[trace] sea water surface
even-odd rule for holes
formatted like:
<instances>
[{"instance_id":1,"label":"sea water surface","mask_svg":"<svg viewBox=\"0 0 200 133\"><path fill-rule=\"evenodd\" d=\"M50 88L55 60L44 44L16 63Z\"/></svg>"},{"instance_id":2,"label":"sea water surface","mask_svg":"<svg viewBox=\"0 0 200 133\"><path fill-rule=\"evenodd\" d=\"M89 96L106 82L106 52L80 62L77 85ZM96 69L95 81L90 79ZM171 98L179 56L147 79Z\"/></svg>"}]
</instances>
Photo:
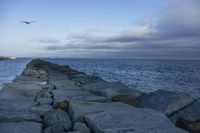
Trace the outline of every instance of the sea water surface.
<instances>
[{"instance_id":1,"label":"sea water surface","mask_svg":"<svg viewBox=\"0 0 200 133\"><path fill-rule=\"evenodd\" d=\"M46 60L63 65L68 65L73 68L91 75L97 75L108 81L119 81L125 84L131 88L134 88L146 92L151 92L160 89L168 90L176 92L185 92L190 94L194 97L200 99L200 61L172 60L153 60L131 59L65 59L51 58ZM21 73L25 66L31 59L20 59L18 60L9 60L4 63L0 60L0 86L4 82L11 82L16 75Z\"/></svg>"}]
</instances>

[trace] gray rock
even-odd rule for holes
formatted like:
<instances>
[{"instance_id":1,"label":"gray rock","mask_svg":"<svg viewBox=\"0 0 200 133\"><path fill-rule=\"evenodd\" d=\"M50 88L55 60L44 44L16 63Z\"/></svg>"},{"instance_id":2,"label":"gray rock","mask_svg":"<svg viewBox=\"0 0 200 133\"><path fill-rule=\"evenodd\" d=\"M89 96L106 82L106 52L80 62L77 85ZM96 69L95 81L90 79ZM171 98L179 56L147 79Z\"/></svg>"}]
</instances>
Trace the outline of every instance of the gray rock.
<instances>
[{"instance_id":1,"label":"gray rock","mask_svg":"<svg viewBox=\"0 0 200 133\"><path fill-rule=\"evenodd\" d=\"M22 73L27 76L31 76L37 78L44 78L48 76L48 73L42 70L35 70L27 69Z\"/></svg>"},{"instance_id":2,"label":"gray rock","mask_svg":"<svg viewBox=\"0 0 200 133\"><path fill-rule=\"evenodd\" d=\"M170 117L170 119L173 123L177 123L176 122L178 118L183 118L187 120L192 121L200 120L200 102L196 102L198 101L195 102L181 110Z\"/></svg>"},{"instance_id":3,"label":"gray rock","mask_svg":"<svg viewBox=\"0 0 200 133\"><path fill-rule=\"evenodd\" d=\"M63 133L83 133L79 131L73 131L71 132L60 132Z\"/></svg>"},{"instance_id":4,"label":"gray rock","mask_svg":"<svg viewBox=\"0 0 200 133\"><path fill-rule=\"evenodd\" d=\"M161 113L158 112L151 109L143 109L126 107L126 108L122 107L121 109L119 106L117 110L115 110L110 108L102 112L97 113L89 114L85 116L85 122L86 120L88 126L95 132L93 133L186 133L186 132L182 130L175 127L169 120L166 116Z\"/></svg>"},{"instance_id":5,"label":"gray rock","mask_svg":"<svg viewBox=\"0 0 200 133\"><path fill-rule=\"evenodd\" d=\"M147 94L139 99L138 104L137 106L143 108L151 108L164 113L165 115L169 116L185 107L193 102L193 98L189 95L184 93L177 93L164 90L157 90L159 91L152 92L148 94Z\"/></svg>"},{"instance_id":6,"label":"gray rock","mask_svg":"<svg viewBox=\"0 0 200 133\"><path fill-rule=\"evenodd\" d=\"M130 107L129 105L118 102L105 103L95 102L71 102L69 106L69 114L73 121L74 122L84 122L84 119L85 115L94 113L101 112L109 108L112 108L113 110L117 110L119 106L120 108L124 107L125 108Z\"/></svg>"},{"instance_id":7,"label":"gray rock","mask_svg":"<svg viewBox=\"0 0 200 133\"><path fill-rule=\"evenodd\" d=\"M144 93L137 90L128 88L127 86L119 82L108 82L101 81L86 85L84 87L85 90L89 91L98 95L104 96L114 101L119 101L128 104L132 105L136 105L136 99L144 95Z\"/></svg>"},{"instance_id":8,"label":"gray rock","mask_svg":"<svg viewBox=\"0 0 200 133\"><path fill-rule=\"evenodd\" d=\"M10 122L8 123L0 123L0 133L42 133L42 125L38 123L30 122Z\"/></svg>"},{"instance_id":9,"label":"gray rock","mask_svg":"<svg viewBox=\"0 0 200 133\"><path fill-rule=\"evenodd\" d=\"M54 105L65 100L70 101L101 101L103 102L108 100L104 97L103 97L96 95L93 94L85 91L79 91L65 90L61 90L55 89L57 90L53 90L52 92L54 96Z\"/></svg>"},{"instance_id":10,"label":"gray rock","mask_svg":"<svg viewBox=\"0 0 200 133\"><path fill-rule=\"evenodd\" d=\"M49 104L50 106L53 102L53 99L51 98L38 98L36 101L38 105Z\"/></svg>"},{"instance_id":11,"label":"gray rock","mask_svg":"<svg viewBox=\"0 0 200 133\"><path fill-rule=\"evenodd\" d=\"M35 106L30 109L30 111L40 116L44 116L45 114L53 109L51 105L38 105L40 106Z\"/></svg>"},{"instance_id":12,"label":"gray rock","mask_svg":"<svg viewBox=\"0 0 200 133\"><path fill-rule=\"evenodd\" d=\"M46 115L45 115L43 120L45 128L46 127L54 127L55 129L55 133L58 133L64 131L68 131L72 128L72 124L70 119L67 113L59 109L57 110L53 110L46 113Z\"/></svg>"},{"instance_id":13,"label":"gray rock","mask_svg":"<svg viewBox=\"0 0 200 133\"><path fill-rule=\"evenodd\" d=\"M56 131L55 132L55 127L48 127L44 129L44 133L55 133Z\"/></svg>"},{"instance_id":14,"label":"gray rock","mask_svg":"<svg viewBox=\"0 0 200 133\"><path fill-rule=\"evenodd\" d=\"M56 87L56 89L71 90L82 90L84 89L79 86L75 85L75 82L74 82L70 80L66 80L68 79L64 80L55 80L51 81L50 79L50 83L54 84Z\"/></svg>"},{"instance_id":15,"label":"gray rock","mask_svg":"<svg viewBox=\"0 0 200 133\"><path fill-rule=\"evenodd\" d=\"M45 89L42 90L42 91L37 94L37 98L53 98L53 97L50 91Z\"/></svg>"},{"instance_id":16,"label":"gray rock","mask_svg":"<svg viewBox=\"0 0 200 133\"><path fill-rule=\"evenodd\" d=\"M73 130L76 131L80 131L82 133L90 133L91 131L86 125L85 123L77 122L75 122Z\"/></svg>"},{"instance_id":17,"label":"gray rock","mask_svg":"<svg viewBox=\"0 0 200 133\"><path fill-rule=\"evenodd\" d=\"M33 106L34 102L26 101L22 101L15 99L17 100L2 100L0 97L0 122L14 122L27 121L31 121L40 122L42 121L40 117L39 116L35 114L30 111L30 108Z\"/></svg>"},{"instance_id":18,"label":"gray rock","mask_svg":"<svg viewBox=\"0 0 200 133\"><path fill-rule=\"evenodd\" d=\"M37 94L39 92L42 90L42 87L36 84L29 84L13 83L6 83L8 84L4 84L3 89L2 91L1 89L0 98L3 99L14 100L18 99L19 101L19 99L23 100L34 101Z\"/></svg>"}]
</instances>

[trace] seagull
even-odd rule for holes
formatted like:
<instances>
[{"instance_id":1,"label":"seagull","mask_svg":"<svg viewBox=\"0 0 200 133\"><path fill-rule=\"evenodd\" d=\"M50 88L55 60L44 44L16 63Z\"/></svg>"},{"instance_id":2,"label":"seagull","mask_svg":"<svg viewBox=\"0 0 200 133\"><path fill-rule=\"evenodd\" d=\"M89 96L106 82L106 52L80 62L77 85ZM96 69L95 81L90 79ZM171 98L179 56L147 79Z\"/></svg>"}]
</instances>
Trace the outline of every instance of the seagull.
<instances>
[{"instance_id":1,"label":"seagull","mask_svg":"<svg viewBox=\"0 0 200 133\"><path fill-rule=\"evenodd\" d=\"M36 22L38 21L21 21L22 23L29 24Z\"/></svg>"}]
</instances>

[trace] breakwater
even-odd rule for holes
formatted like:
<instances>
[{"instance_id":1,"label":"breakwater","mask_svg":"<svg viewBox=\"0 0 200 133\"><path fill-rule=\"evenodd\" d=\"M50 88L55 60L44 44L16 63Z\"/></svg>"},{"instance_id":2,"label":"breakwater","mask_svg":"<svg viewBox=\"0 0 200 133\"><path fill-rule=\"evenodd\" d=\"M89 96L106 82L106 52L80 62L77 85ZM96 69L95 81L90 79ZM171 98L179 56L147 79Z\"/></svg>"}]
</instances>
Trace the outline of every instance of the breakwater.
<instances>
[{"instance_id":1,"label":"breakwater","mask_svg":"<svg viewBox=\"0 0 200 133\"><path fill-rule=\"evenodd\" d=\"M119 82L107 82L98 77L87 75L85 73L74 70L67 66L62 66L38 59L33 59L27 66L23 73L14 79L13 83L5 84L0 94L0 133L59 133L63 132L86 133L186 133L187 131L194 132L198 132L199 130L200 104L193 99L190 95L182 93L177 93L161 90L146 94L137 90L131 89ZM184 129L177 128L179 127Z\"/></svg>"}]
</instances>

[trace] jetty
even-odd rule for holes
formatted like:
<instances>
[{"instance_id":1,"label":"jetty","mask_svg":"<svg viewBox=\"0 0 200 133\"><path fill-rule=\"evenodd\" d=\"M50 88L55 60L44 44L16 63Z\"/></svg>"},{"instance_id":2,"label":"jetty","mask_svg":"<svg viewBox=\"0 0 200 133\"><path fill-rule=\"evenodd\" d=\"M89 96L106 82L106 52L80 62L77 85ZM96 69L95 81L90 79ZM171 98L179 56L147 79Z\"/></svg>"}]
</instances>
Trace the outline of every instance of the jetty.
<instances>
[{"instance_id":1,"label":"jetty","mask_svg":"<svg viewBox=\"0 0 200 133\"><path fill-rule=\"evenodd\" d=\"M108 82L96 76L92 76L73 69L68 66L63 66L39 59L33 59L26 67L23 73L15 78L12 83L5 83L2 90L0 92L0 133L190 133L200 133L200 103L192 98L190 95L183 93L179 93L162 90L149 93L145 93L135 89L131 89L125 85L119 82Z\"/></svg>"}]
</instances>

